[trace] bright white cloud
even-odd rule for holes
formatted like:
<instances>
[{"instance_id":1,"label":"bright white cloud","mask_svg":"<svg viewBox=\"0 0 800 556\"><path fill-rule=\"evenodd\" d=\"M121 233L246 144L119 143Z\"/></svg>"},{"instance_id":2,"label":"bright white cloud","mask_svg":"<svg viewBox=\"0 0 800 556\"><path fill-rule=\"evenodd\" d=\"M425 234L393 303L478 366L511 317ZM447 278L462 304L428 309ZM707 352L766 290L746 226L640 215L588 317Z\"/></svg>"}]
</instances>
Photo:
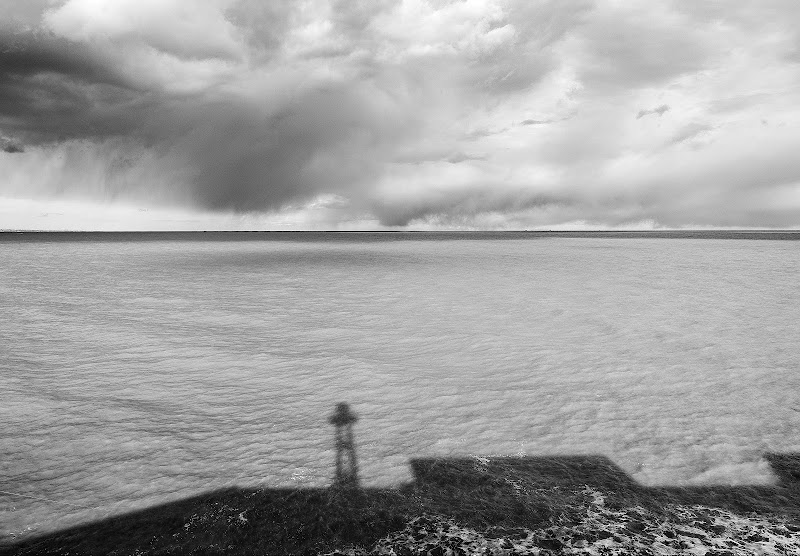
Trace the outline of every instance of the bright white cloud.
<instances>
[{"instance_id":1,"label":"bright white cloud","mask_svg":"<svg viewBox=\"0 0 800 556\"><path fill-rule=\"evenodd\" d=\"M207 58L211 57L236 58L242 54L242 50L237 30L225 17L225 10L232 4L231 0L68 0L63 4L46 12L42 20L48 28L65 37L75 40L94 40L107 41L113 44L124 43L146 44L157 50L185 58Z\"/></svg>"},{"instance_id":2,"label":"bright white cloud","mask_svg":"<svg viewBox=\"0 0 800 556\"><path fill-rule=\"evenodd\" d=\"M232 0L67 0L66 2L45 12L41 23L49 30L59 36L74 41L88 44L110 58L129 78L131 82L143 87L162 87L171 92L197 92L233 76L233 71L247 55L241 34L226 17L226 11Z\"/></svg>"}]
</instances>

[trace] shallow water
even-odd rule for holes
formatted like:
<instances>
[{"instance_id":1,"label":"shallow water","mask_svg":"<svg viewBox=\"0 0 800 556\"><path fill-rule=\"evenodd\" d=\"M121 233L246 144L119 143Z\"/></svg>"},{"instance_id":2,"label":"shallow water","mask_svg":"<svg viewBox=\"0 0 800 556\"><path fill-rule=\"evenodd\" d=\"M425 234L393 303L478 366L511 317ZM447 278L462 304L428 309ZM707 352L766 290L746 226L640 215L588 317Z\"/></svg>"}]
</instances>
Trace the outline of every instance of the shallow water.
<instances>
[{"instance_id":1,"label":"shallow water","mask_svg":"<svg viewBox=\"0 0 800 556\"><path fill-rule=\"evenodd\" d=\"M200 241L180 235L121 236L113 241L7 240L0 241L0 423L0 532L17 538L229 485L318 486L330 483L334 454L331 426L325 421L337 401L348 401L359 416L356 433L362 483L368 486L395 485L411 479L408 458L436 455L604 454L642 484L765 484L774 479L761 453L799 451L797 398L800 362L800 245L797 241L681 238L528 237L421 235L261 235L260 240L233 234Z\"/></svg>"}]
</instances>

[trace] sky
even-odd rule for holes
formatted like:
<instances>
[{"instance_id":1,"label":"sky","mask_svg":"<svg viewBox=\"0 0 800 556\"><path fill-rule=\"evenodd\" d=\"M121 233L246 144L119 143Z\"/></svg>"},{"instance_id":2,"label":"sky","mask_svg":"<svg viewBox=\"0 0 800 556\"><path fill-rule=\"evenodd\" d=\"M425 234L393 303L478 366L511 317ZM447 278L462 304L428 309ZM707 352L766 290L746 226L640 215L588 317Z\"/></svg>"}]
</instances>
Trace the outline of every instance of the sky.
<instances>
[{"instance_id":1,"label":"sky","mask_svg":"<svg viewBox=\"0 0 800 556\"><path fill-rule=\"evenodd\" d=\"M800 228L800 2L793 0L0 0L0 229L140 230L251 229L533 229Z\"/></svg>"}]
</instances>

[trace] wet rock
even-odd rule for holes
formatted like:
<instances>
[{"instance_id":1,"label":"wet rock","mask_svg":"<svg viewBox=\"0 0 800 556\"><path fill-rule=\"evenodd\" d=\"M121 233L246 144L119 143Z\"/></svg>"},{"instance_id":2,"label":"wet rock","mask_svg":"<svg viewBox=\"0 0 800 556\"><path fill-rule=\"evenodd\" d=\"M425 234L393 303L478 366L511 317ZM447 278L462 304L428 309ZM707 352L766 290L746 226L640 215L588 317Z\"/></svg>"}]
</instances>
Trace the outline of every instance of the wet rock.
<instances>
[{"instance_id":1,"label":"wet rock","mask_svg":"<svg viewBox=\"0 0 800 556\"><path fill-rule=\"evenodd\" d=\"M712 525L708 527L708 531L716 535L721 535L725 532L727 528L725 526L721 525Z\"/></svg>"},{"instance_id":2,"label":"wet rock","mask_svg":"<svg viewBox=\"0 0 800 556\"><path fill-rule=\"evenodd\" d=\"M604 530L597 532L597 538L601 540L606 539L613 537L613 535L611 532Z\"/></svg>"},{"instance_id":3,"label":"wet rock","mask_svg":"<svg viewBox=\"0 0 800 556\"><path fill-rule=\"evenodd\" d=\"M626 524L626 529L632 532L637 533L641 532L645 530L645 524L642 522L637 520L635 521L631 521Z\"/></svg>"},{"instance_id":4,"label":"wet rock","mask_svg":"<svg viewBox=\"0 0 800 556\"><path fill-rule=\"evenodd\" d=\"M559 550L563 548L564 544L560 540L553 538L541 538L535 540L536 545L542 548L553 550Z\"/></svg>"}]
</instances>

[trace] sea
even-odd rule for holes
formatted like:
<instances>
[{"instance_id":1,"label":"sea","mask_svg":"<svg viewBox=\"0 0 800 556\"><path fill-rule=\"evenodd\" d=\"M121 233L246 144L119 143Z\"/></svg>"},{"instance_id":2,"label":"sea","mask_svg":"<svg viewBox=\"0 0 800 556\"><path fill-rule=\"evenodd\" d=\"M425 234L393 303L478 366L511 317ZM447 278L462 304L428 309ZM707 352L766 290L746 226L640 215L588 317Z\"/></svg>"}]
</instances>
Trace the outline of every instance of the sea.
<instances>
[{"instance_id":1,"label":"sea","mask_svg":"<svg viewBox=\"0 0 800 556\"><path fill-rule=\"evenodd\" d=\"M334 427L327 421L337 403L346 402L359 419L353 426L361 485L394 489L413 480L408 461L421 457L604 455L641 485L764 485L776 481L764 454L800 452L800 232L504 233L284 233L0 233L0 543L13 541L225 487L325 487L332 482L335 456Z\"/></svg>"}]
</instances>

